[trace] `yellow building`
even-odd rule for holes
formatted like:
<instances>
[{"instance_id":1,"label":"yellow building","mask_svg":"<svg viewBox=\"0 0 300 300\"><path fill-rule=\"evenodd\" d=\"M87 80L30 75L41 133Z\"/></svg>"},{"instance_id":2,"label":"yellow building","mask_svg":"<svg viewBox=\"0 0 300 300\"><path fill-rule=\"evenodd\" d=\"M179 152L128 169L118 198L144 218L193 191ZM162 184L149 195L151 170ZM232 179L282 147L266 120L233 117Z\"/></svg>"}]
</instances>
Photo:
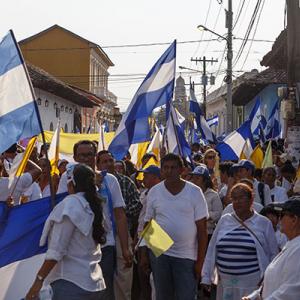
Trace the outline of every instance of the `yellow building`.
<instances>
[{"instance_id":1,"label":"yellow building","mask_svg":"<svg viewBox=\"0 0 300 300\"><path fill-rule=\"evenodd\" d=\"M89 126L92 131L97 131L97 119L101 118L101 122L107 121L111 129L116 126L114 119L117 103L117 97L108 90L108 68L114 65L107 55L100 46L58 25L54 25L49 28L19 42L20 47L26 61L43 69L63 81L73 86L83 90L91 92L101 99L100 108L87 109L87 108L82 109L82 128L85 132Z\"/></svg>"}]
</instances>

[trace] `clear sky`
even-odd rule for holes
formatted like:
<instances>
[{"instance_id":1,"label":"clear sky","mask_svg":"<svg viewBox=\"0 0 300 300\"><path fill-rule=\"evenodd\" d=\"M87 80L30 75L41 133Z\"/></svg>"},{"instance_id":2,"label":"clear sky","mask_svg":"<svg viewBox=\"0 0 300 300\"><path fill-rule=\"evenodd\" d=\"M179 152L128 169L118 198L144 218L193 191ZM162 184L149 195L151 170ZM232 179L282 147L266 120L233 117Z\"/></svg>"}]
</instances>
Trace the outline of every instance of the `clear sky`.
<instances>
[{"instance_id":1,"label":"clear sky","mask_svg":"<svg viewBox=\"0 0 300 300\"><path fill-rule=\"evenodd\" d=\"M56 24L62 26L102 46L116 66L110 68L109 89L117 95L120 108L123 112L128 105L144 76L169 45L138 47L107 48L104 46L152 43L170 43L176 38L178 42L204 40L216 38L209 33L196 30L197 25L203 24L222 35L226 33L224 10L227 6L227 0L220 4L221 0L189 0L185 1L173 0L88 0L84 1L80 0L10 0L1 2L0 36L4 36L9 29L13 29L18 41ZM221 85L227 61L222 56L225 45L224 41L204 42L178 44L177 51L177 72L180 65L195 69L203 69L201 65L190 62L190 57L203 57L219 59L219 62L207 67L207 71L218 75L216 85L209 88L210 92ZM255 39L270 40L274 41L284 27L284 0L260 0L263 7L258 24L256 28L257 17L250 35L252 39L255 30ZM239 60L234 66L233 71L249 71L254 68L263 70L259 63L262 57L271 49L272 43L266 42L248 42ZM258 0L233 0L234 24L240 7L244 6L233 32L236 37L244 37L256 4ZM194 82L199 82L201 74L192 74L182 73L187 83L191 74ZM242 41L234 41L233 48L235 57ZM201 101L201 87L197 86L196 93ZM241 72L234 72L238 76Z\"/></svg>"}]
</instances>

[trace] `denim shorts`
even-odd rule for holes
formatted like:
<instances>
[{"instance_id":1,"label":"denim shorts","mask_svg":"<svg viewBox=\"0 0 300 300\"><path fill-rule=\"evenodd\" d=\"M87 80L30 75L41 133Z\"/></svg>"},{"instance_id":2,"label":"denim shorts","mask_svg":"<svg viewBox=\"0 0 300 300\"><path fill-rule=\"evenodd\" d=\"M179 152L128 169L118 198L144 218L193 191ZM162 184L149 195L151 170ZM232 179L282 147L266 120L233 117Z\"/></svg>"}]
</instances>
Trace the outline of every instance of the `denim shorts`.
<instances>
[{"instance_id":1,"label":"denim shorts","mask_svg":"<svg viewBox=\"0 0 300 300\"><path fill-rule=\"evenodd\" d=\"M60 279L51 283L51 287L53 292L53 295L52 300L98 300L101 295L102 291L95 292L87 291L72 283L66 280Z\"/></svg>"}]
</instances>

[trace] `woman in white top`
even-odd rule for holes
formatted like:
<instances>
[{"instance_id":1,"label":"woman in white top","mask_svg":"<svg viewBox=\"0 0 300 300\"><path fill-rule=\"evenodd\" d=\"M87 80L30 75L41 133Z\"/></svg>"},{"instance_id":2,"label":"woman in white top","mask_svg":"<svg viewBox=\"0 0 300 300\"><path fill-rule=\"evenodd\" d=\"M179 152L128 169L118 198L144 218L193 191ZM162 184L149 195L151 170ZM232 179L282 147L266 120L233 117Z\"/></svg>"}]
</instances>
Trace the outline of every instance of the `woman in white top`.
<instances>
[{"instance_id":1,"label":"woman in white top","mask_svg":"<svg viewBox=\"0 0 300 300\"><path fill-rule=\"evenodd\" d=\"M89 167L83 164L73 165L68 167L68 187L69 195L53 209L45 224L40 243L42 246L48 241L48 249L46 253L45 261L40 269L34 282L25 299L38 299L40 290L43 284L51 284L53 292L53 300L75 300L88 299L93 300L99 299L102 290L105 289L105 285L101 269L99 263L101 259L101 249L100 244L105 243L105 234L103 225L102 202L96 189L94 171Z\"/></svg>"},{"instance_id":2,"label":"woman in white top","mask_svg":"<svg viewBox=\"0 0 300 300\"><path fill-rule=\"evenodd\" d=\"M231 196L234 212L224 215L219 221L209 244L202 271L202 284L206 290L210 290L210 286L215 280L215 269L216 267L219 279L217 289L217 300L226 299L235 300L239 300L253 290L258 284L262 277L264 270L272 259L278 252L275 234L271 222L266 218L256 213L252 208L253 202L253 190L247 185L242 183L238 183L231 189Z\"/></svg>"},{"instance_id":3,"label":"woman in white top","mask_svg":"<svg viewBox=\"0 0 300 300\"><path fill-rule=\"evenodd\" d=\"M210 240L212 234L217 223L221 216L223 208L221 200L217 192L213 190L213 185L211 177L207 168L205 164L201 164L197 166L191 174L192 175L191 182L201 188L204 194L208 209L209 217L207 223L207 228L209 240Z\"/></svg>"},{"instance_id":4,"label":"woman in white top","mask_svg":"<svg viewBox=\"0 0 300 300\"><path fill-rule=\"evenodd\" d=\"M282 209L281 216L281 229L283 233L285 233L289 240L283 249L273 260L266 269L264 276L264 280L260 288L248 296L243 298L243 300L274 300L272 299L281 300L300 300L300 279L299 281L300 268L300 196L295 196L290 198L287 202L278 205L278 209Z\"/></svg>"},{"instance_id":5,"label":"woman in white top","mask_svg":"<svg viewBox=\"0 0 300 300\"><path fill-rule=\"evenodd\" d=\"M38 180L38 183L40 187L42 194L42 198L47 197L51 195L50 184L50 178L51 164L49 160L45 158L41 158L38 163L39 167L43 170ZM54 193L55 194L56 193L59 181L59 177L57 174L53 174L52 177L52 182Z\"/></svg>"}]
</instances>

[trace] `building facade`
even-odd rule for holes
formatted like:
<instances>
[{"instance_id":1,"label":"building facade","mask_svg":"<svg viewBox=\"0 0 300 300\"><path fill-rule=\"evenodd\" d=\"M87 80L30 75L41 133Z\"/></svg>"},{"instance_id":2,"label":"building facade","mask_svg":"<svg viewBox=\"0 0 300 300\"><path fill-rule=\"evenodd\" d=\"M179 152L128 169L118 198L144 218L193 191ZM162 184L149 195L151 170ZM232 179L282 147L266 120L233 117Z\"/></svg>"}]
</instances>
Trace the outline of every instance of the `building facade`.
<instances>
[{"instance_id":1,"label":"building facade","mask_svg":"<svg viewBox=\"0 0 300 300\"><path fill-rule=\"evenodd\" d=\"M61 128L66 132L78 132L82 124L81 123L80 110L87 108L92 108L97 105L95 101L79 93L74 89L65 83L39 68L27 63L27 67L37 99L37 103L42 123L43 129L53 131L57 126L58 121L60 118Z\"/></svg>"},{"instance_id":2,"label":"building facade","mask_svg":"<svg viewBox=\"0 0 300 300\"><path fill-rule=\"evenodd\" d=\"M64 82L70 85L91 93L97 96L100 100L97 106L87 109L81 110L82 128L79 129L85 131L89 129L93 132L98 131L98 123L108 122L111 129L116 127L114 116L116 114L117 98L108 88L108 78L109 74L108 69L114 65L107 55L100 46L58 25L54 25L49 28L19 42L23 54L26 61L41 68Z\"/></svg>"}]
</instances>

